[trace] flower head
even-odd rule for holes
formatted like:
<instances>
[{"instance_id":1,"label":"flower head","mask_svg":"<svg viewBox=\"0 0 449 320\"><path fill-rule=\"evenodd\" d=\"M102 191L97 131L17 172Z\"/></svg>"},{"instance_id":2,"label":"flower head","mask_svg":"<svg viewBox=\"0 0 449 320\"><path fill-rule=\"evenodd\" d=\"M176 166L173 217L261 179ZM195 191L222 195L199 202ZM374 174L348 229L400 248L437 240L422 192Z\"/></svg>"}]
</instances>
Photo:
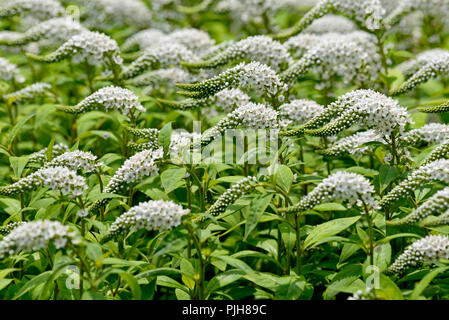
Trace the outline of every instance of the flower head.
<instances>
[{"instance_id":1,"label":"flower head","mask_svg":"<svg viewBox=\"0 0 449 320\"><path fill-rule=\"evenodd\" d=\"M331 200L337 200L346 202L351 206L355 204L360 207L366 206L366 209L372 210L377 208L377 202L374 198L375 191L373 186L366 178L359 174L340 171L324 179L315 189L299 201L299 203L293 207L288 208L281 210L288 212L299 212L311 209L316 205L327 202Z\"/></svg>"},{"instance_id":2,"label":"flower head","mask_svg":"<svg viewBox=\"0 0 449 320\"><path fill-rule=\"evenodd\" d=\"M16 65L8 61L7 59L0 57L0 78L4 80L11 81L19 82L23 82L25 81L24 77L20 74L20 71Z\"/></svg>"},{"instance_id":3,"label":"flower head","mask_svg":"<svg viewBox=\"0 0 449 320\"><path fill-rule=\"evenodd\" d=\"M441 159L426 164L411 172L406 179L401 182L386 195L382 199L379 204L383 207L385 207L397 200L424 183L427 183L433 181L440 181L445 183L449 183L449 160L445 159Z\"/></svg>"},{"instance_id":4,"label":"flower head","mask_svg":"<svg viewBox=\"0 0 449 320\"><path fill-rule=\"evenodd\" d=\"M214 56L210 57L206 60L192 63L184 63L185 66L196 68L214 68L218 66L223 65L229 62L241 60L256 61L267 65L275 70L279 70L289 65L292 61L290 55L285 47L279 42L265 36L259 35L241 40L229 46Z\"/></svg>"},{"instance_id":5,"label":"flower head","mask_svg":"<svg viewBox=\"0 0 449 320\"><path fill-rule=\"evenodd\" d=\"M186 215L191 211L171 201L159 200L151 200L149 201L140 203L139 205L133 207L128 211L117 218L111 226L107 235L103 241L111 238L120 233L134 229L138 230L143 229L150 231L154 230L159 231L163 231L172 229L180 225L182 216Z\"/></svg>"},{"instance_id":6,"label":"flower head","mask_svg":"<svg viewBox=\"0 0 449 320\"><path fill-rule=\"evenodd\" d=\"M398 274L402 273L411 267L417 267L426 262L429 263L433 263L437 262L441 259L449 259L449 239L447 236L437 235L429 235L417 241L416 241L405 250L394 262L387 270L388 273Z\"/></svg>"},{"instance_id":7,"label":"flower head","mask_svg":"<svg viewBox=\"0 0 449 320\"><path fill-rule=\"evenodd\" d=\"M74 232L68 227L63 225L58 221L42 220L27 222L20 225L15 228L0 241L0 258L17 253L22 251L29 252L35 251L47 247L51 241L57 249L64 248L69 243L77 244L79 242Z\"/></svg>"},{"instance_id":8,"label":"flower head","mask_svg":"<svg viewBox=\"0 0 449 320\"><path fill-rule=\"evenodd\" d=\"M139 101L138 97L130 90L128 89L115 86L109 86L100 89L84 99L76 105L71 107L63 107L62 110L71 113L77 114L95 110L101 107L107 111L112 110L117 110L126 115L130 115L137 111L145 112L146 110Z\"/></svg>"},{"instance_id":9,"label":"flower head","mask_svg":"<svg viewBox=\"0 0 449 320\"><path fill-rule=\"evenodd\" d=\"M73 198L82 195L83 191L87 189L86 179L83 177L76 174L76 172L65 167L57 166L53 167L44 167L26 177L19 180L11 185L2 187L0 189L0 194L10 196L27 191L32 190L37 187L41 186L52 189L54 191L59 191L63 194Z\"/></svg>"},{"instance_id":10,"label":"flower head","mask_svg":"<svg viewBox=\"0 0 449 320\"><path fill-rule=\"evenodd\" d=\"M221 73L219 75L199 83L187 84L178 84L178 87L184 90L182 94L195 98L204 98L212 95L226 88L234 88L238 87L248 89L254 89L270 96L273 96L279 93L287 90L287 85L282 82L274 70L267 66L258 62L252 62L247 64L242 63Z\"/></svg>"}]
</instances>

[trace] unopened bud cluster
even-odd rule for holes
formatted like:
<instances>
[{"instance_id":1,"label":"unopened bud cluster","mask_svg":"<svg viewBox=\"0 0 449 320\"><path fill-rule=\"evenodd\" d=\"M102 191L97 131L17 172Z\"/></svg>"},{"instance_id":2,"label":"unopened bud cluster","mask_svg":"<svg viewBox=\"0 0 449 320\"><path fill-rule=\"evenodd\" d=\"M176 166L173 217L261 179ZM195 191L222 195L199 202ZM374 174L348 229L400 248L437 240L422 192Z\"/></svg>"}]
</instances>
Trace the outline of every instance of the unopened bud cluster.
<instances>
[{"instance_id":1,"label":"unopened bud cluster","mask_svg":"<svg viewBox=\"0 0 449 320\"><path fill-rule=\"evenodd\" d=\"M403 218L392 222L396 225L411 224L423 220L428 216L434 214L441 214L449 209L449 186L444 189L439 191L432 196L416 209L411 212L410 214Z\"/></svg>"},{"instance_id":2,"label":"unopened bud cluster","mask_svg":"<svg viewBox=\"0 0 449 320\"><path fill-rule=\"evenodd\" d=\"M224 192L217 200L207 211L209 213L213 215L217 215L225 211L227 207L231 204L236 200L248 192L254 186L257 181L256 177L252 176L248 176L239 181Z\"/></svg>"},{"instance_id":3,"label":"unopened bud cluster","mask_svg":"<svg viewBox=\"0 0 449 320\"><path fill-rule=\"evenodd\" d=\"M380 135L373 130L366 130L368 131L359 132L349 136L342 138L338 140L329 148L322 151L323 154L330 156L338 156L344 154L350 154L358 158L359 158L367 154L367 153L370 148L369 146L361 146L366 143L375 141L384 142Z\"/></svg>"},{"instance_id":4,"label":"unopened bud cluster","mask_svg":"<svg viewBox=\"0 0 449 320\"><path fill-rule=\"evenodd\" d=\"M193 98L204 98L212 95L226 88L232 88L253 89L270 96L274 96L279 93L286 91L289 87L282 82L274 70L267 66L258 62L251 62L250 64L242 63L225 71L219 75L199 83L187 84L178 84L178 87L186 91L182 93Z\"/></svg>"},{"instance_id":5,"label":"unopened bud cluster","mask_svg":"<svg viewBox=\"0 0 449 320\"><path fill-rule=\"evenodd\" d=\"M384 207L388 206L388 205L406 195L413 190L424 183L427 183L433 181L440 181L445 183L449 183L449 160L445 159L442 159L431 162L420 167L408 175L407 179L401 182L386 195L382 199L379 204Z\"/></svg>"},{"instance_id":6,"label":"unopened bud cluster","mask_svg":"<svg viewBox=\"0 0 449 320\"><path fill-rule=\"evenodd\" d=\"M47 156L47 147L44 148L30 155L28 161L31 162L43 163L48 161ZM69 151L69 149L66 145L62 143L57 143L59 144L54 144L52 148L52 158L54 158L64 153Z\"/></svg>"}]
</instances>

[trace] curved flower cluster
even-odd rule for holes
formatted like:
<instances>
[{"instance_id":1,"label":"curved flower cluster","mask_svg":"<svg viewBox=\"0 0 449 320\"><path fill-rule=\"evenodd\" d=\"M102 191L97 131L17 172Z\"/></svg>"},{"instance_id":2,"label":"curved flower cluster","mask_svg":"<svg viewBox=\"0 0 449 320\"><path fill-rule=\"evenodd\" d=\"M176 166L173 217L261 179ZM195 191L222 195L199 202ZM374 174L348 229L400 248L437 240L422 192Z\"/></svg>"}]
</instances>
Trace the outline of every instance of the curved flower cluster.
<instances>
[{"instance_id":1,"label":"curved flower cluster","mask_svg":"<svg viewBox=\"0 0 449 320\"><path fill-rule=\"evenodd\" d=\"M58 221L41 220L24 223L15 228L0 241L0 258L2 259L9 255L15 254L22 251L29 252L35 251L47 247L51 241L57 249L64 248L69 243L76 244L80 241L76 238L76 234Z\"/></svg>"},{"instance_id":2,"label":"curved flower cluster","mask_svg":"<svg viewBox=\"0 0 449 320\"><path fill-rule=\"evenodd\" d=\"M56 0L6 0L0 7L0 17L4 18L12 16L23 13L26 16L31 16L34 20L40 21L56 17L64 14L65 11L63 6Z\"/></svg>"},{"instance_id":3,"label":"curved flower cluster","mask_svg":"<svg viewBox=\"0 0 449 320\"><path fill-rule=\"evenodd\" d=\"M233 40L228 40L212 46L201 55L201 60L208 60L213 57L218 55L225 50L235 44L235 41Z\"/></svg>"},{"instance_id":4,"label":"curved flower cluster","mask_svg":"<svg viewBox=\"0 0 449 320\"><path fill-rule=\"evenodd\" d=\"M0 234L4 236L8 234L17 227L25 223L26 222L19 221L21 222L14 222L0 227Z\"/></svg>"},{"instance_id":5,"label":"curved flower cluster","mask_svg":"<svg viewBox=\"0 0 449 320\"><path fill-rule=\"evenodd\" d=\"M139 32L128 38L124 43L122 47L124 51L129 51L136 48L145 49L162 45L168 43L176 43L184 46L191 51L197 54L202 54L214 46L215 42L209 35L207 32L198 29L190 28L180 29L168 34L163 33L161 30L151 28Z\"/></svg>"},{"instance_id":6,"label":"curved flower cluster","mask_svg":"<svg viewBox=\"0 0 449 320\"><path fill-rule=\"evenodd\" d=\"M248 25L253 24L260 25L264 23L264 17L273 17L281 2L278 0L247 0L243 1L237 0L222 0L217 3L216 10L218 14L228 13L231 19L233 27L237 29L244 25Z\"/></svg>"},{"instance_id":7,"label":"curved flower cluster","mask_svg":"<svg viewBox=\"0 0 449 320\"><path fill-rule=\"evenodd\" d=\"M281 43L263 35L259 35L246 38L235 43L220 52L216 55L208 58L209 59L198 62L190 63L183 63L186 67L201 68L214 68L236 60L240 60L257 61L267 65L277 71L286 67L292 62L290 55L285 47Z\"/></svg>"},{"instance_id":8,"label":"curved flower cluster","mask_svg":"<svg viewBox=\"0 0 449 320\"><path fill-rule=\"evenodd\" d=\"M102 107L106 109L106 111L113 110L118 110L125 115L129 115L134 113L134 111L138 111L145 112L146 110L139 101L137 96L129 89L113 86L109 86L100 89L84 99L75 106L63 107L62 110L66 112L78 114L98 109L98 108Z\"/></svg>"},{"instance_id":9,"label":"curved flower cluster","mask_svg":"<svg viewBox=\"0 0 449 320\"><path fill-rule=\"evenodd\" d=\"M31 162L42 163L47 161L47 146L39 151L34 153L30 155L28 162ZM59 143L60 144L55 144L52 149L52 158L54 158L64 153L69 151L69 149L65 144Z\"/></svg>"},{"instance_id":10,"label":"curved flower cluster","mask_svg":"<svg viewBox=\"0 0 449 320\"><path fill-rule=\"evenodd\" d=\"M413 12L420 11L430 16L434 17L445 18L449 12L449 3L445 0L401 0L395 8L385 19L385 24L389 26L393 25L400 21L402 17Z\"/></svg>"},{"instance_id":11,"label":"curved flower cluster","mask_svg":"<svg viewBox=\"0 0 449 320\"><path fill-rule=\"evenodd\" d=\"M281 74L281 79L286 82L291 82L296 80L296 78L305 74L312 69L323 81L327 82L333 77L337 76L341 77L345 85L354 84L365 84L377 80L382 69L382 59L375 44L375 38L370 34L363 32L355 32L350 34L345 35L334 33L320 36L307 34L298 36L290 40L285 46L291 50L301 49L300 51L306 50L304 55L286 70Z\"/></svg>"},{"instance_id":12,"label":"curved flower cluster","mask_svg":"<svg viewBox=\"0 0 449 320\"><path fill-rule=\"evenodd\" d=\"M340 139L329 148L322 151L321 153L333 157L338 156L344 154L350 154L358 158L359 158L366 154L369 149L369 146L361 147L365 143L376 141L382 142L384 141L379 134L372 130L366 130L368 131L359 132L344 138Z\"/></svg>"},{"instance_id":13,"label":"curved flower cluster","mask_svg":"<svg viewBox=\"0 0 449 320\"><path fill-rule=\"evenodd\" d=\"M446 189L441 190L436 193L425 202L416 209L414 210L408 215L402 219L390 221L390 225L400 225L411 224L423 220L428 216L434 214L440 214L446 212L449 208L449 187L444 188Z\"/></svg>"},{"instance_id":14,"label":"curved flower cluster","mask_svg":"<svg viewBox=\"0 0 449 320\"><path fill-rule=\"evenodd\" d=\"M436 59L447 57L449 51L441 48L437 48L435 49L430 49L423 52L417 55L415 59L411 59L404 62L397 66L397 70L398 69L407 76L410 76L419 70L419 68L429 63Z\"/></svg>"},{"instance_id":15,"label":"curved flower cluster","mask_svg":"<svg viewBox=\"0 0 449 320\"><path fill-rule=\"evenodd\" d=\"M446 76L449 74L449 51L441 52L433 57L434 58L429 58L427 63L419 68L420 69L416 72L406 81L398 88L391 93L394 95L398 95L404 93L413 89L430 79L439 76L439 75Z\"/></svg>"},{"instance_id":16,"label":"curved flower cluster","mask_svg":"<svg viewBox=\"0 0 449 320\"><path fill-rule=\"evenodd\" d=\"M217 215L225 211L227 207L240 197L247 193L250 189L254 187L257 182L257 178L253 176L249 176L242 179L225 191L217 200L206 212L213 215Z\"/></svg>"},{"instance_id":17,"label":"curved flower cluster","mask_svg":"<svg viewBox=\"0 0 449 320\"><path fill-rule=\"evenodd\" d=\"M442 259L449 259L449 239L447 236L437 235L429 235L415 242L406 249L394 262L387 270L387 273L400 274L412 267L418 267L425 263L435 263Z\"/></svg>"},{"instance_id":18,"label":"curved flower cluster","mask_svg":"<svg viewBox=\"0 0 449 320\"><path fill-rule=\"evenodd\" d=\"M382 198L379 204L383 207L385 207L397 200L424 183L427 183L433 181L440 181L445 183L449 183L449 160L443 159L434 161L420 167L411 173L405 180L400 183L394 188L386 195Z\"/></svg>"},{"instance_id":19,"label":"curved flower cluster","mask_svg":"<svg viewBox=\"0 0 449 320\"><path fill-rule=\"evenodd\" d=\"M97 156L93 155L93 153L77 150L70 152L66 152L56 157L51 161L45 164L45 167L55 167L59 166L66 167L72 170L82 170L87 173L92 172L101 167L104 163L98 162Z\"/></svg>"},{"instance_id":20,"label":"curved flower cluster","mask_svg":"<svg viewBox=\"0 0 449 320\"><path fill-rule=\"evenodd\" d=\"M190 28L185 28L183 29L175 30L175 31L167 35L167 42L175 42L185 46L186 48L190 50L196 54L202 54L211 48L215 44L215 40L211 39L209 34L206 32L198 29Z\"/></svg>"},{"instance_id":21,"label":"curved flower cluster","mask_svg":"<svg viewBox=\"0 0 449 320\"><path fill-rule=\"evenodd\" d=\"M55 51L45 56L39 56L31 54L27 55L36 60L48 63L52 63L60 61L71 56L74 63L86 62L91 65L99 65L103 63L122 65L122 60L118 45L115 40L112 39L106 35L99 32L86 31L73 36Z\"/></svg>"},{"instance_id":22,"label":"curved flower cluster","mask_svg":"<svg viewBox=\"0 0 449 320\"><path fill-rule=\"evenodd\" d=\"M150 25L152 18L152 14L148 7L141 0L77 0L77 2L85 6L85 10L83 10L83 24L91 28L106 30L116 27L131 26L138 28L144 28Z\"/></svg>"},{"instance_id":23,"label":"curved flower cluster","mask_svg":"<svg viewBox=\"0 0 449 320\"><path fill-rule=\"evenodd\" d=\"M16 65L8 61L7 59L0 57L0 78L4 80L11 81L19 82L23 82L25 81L24 77L20 74L20 71Z\"/></svg>"},{"instance_id":24,"label":"curved flower cluster","mask_svg":"<svg viewBox=\"0 0 449 320\"><path fill-rule=\"evenodd\" d=\"M37 82L15 92L14 92L4 95L4 98L8 100L14 100L14 102L21 102L25 100L33 99L33 98L45 95L45 93L51 90L51 85L41 82Z\"/></svg>"},{"instance_id":25,"label":"curved flower cluster","mask_svg":"<svg viewBox=\"0 0 449 320\"><path fill-rule=\"evenodd\" d=\"M301 32L310 25L317 19L322 17L329 13L341 13L360 24L365 28L371 31L377 30L381 28L381 20L383 19L385 12L380 0L361 0L357 1L347 0L322 0L312 9L305 15L302 18L295 26L282 32L275 37L278 38L288 38Z\"/></svg>"},{"instance_id":26,"label":"curved flower cluster","mask_svg":"<svg viewBox=\"0 0 449 320\"><path fill-rule=\"evenodd\" d=\"M216 106L220 111L227 112L231 112L239 107L250 103L251 99L246 93L237 88L231 89L224 89L220 91L214 95L214 102Z\"/></svg>"},{"instance_id":27,"label":"curved flower cluster","mask_svg":"<svg viewBox=\"0 0 449 320\"><path fill-rule=\"evenodd\" d=\"M146 70L151 69L169 67L173 65L176 66L180 66L180 61L189 60L191 61L195 59L195 54L184 46L176 42L168 43L164 43L158 46L146 49L142 55L134 61L126 68L125 68L121 74L121 79L127 79L132 78L142 73Z\"/></svg>"},{"instance_id":28,"label":"curved flower cluster","mask_svg":"<svg viewBox=\"0 0 449 320\"><path fill-rule=\"evenodd\" d=\"M15 39L4 42L9 45L22 45L43 39L47 39L55 43L62 43L66 41L73 36L80 33L87 31L83 26L71 18L69 17L61 17L48 20L40 23L32 27Z\"/></svg>"},{"instance_id":29,"label":"curved flower cluster","mask_svg":"<svg viewBox=\"0 0 449 320\"><path fill-rule=\"evenodd\" d=\"M194 98L203 98L208 97L226 88L234 88L238 87L246 89L253 89L272 96L287 90L287 85L282 82L274 70L267 66L258 62L252 62L247 64L243 63L231 68L216 76L202 82L190 84L178 84L178 87L184 90L181 94Z\"/></svg>"},{"instance_id":30,"label":"curved flower cluster","mask_svg":"<svg viewBox=\"0 0 449 320\"><path fill-rule=\"evenodd\" d=\"M357 30L356 24L352 21L342 16L331 14L329 14L313 21L304 31L306 33L319 34L334 33L347 34Z\"/></svg>"},{"instance_id":31,"label":"curved flower cluster","mask_svg":"<svg viewBox=\"0 0 449 320\"><path fill-rule=\"evenodd\" d=\"M293 207L283 209L284 212L298 212L308 210L321 203L335 200L347 202L349 206L356 205L360 207L366 206L366 210L372 210L377 208L377 202L374 198L375 191L373 185L366 178L359 174L339 171L326 178L306 196L300 200L298 204Z\"/></svg>"},{"instance_id":32,"label":"curved flower cluster","mask_svg":"<svg viewBox=\"0 0 449 320\"><path fill-rule=\"evenodd\" d=\"M149 201L140 203L139 205L133 207L128 211L117 218L111 226L103 242L121 233L134 229L138 230L143 229L150 231L154 230L159 231L163 231L172 229L180 225L182 216L186 215L191 211L171 201L159 200L151 200Z\"/></svg>"},{"instance_id":33,"label":"curved flower cluster","mask_svg":"<svg viewBox=\"0 0 449 320\"><path fill-rule=\"evenodd\" d=\"M257 104L251 102L239 107L222 119L216 125L205 132L202 137L201 142L203 146L208 144L215 138L219 136L227 129L235 128L240 125L245 128L260 129L279 129L279 113L273 109L269 108L262 104Z\"/></svg>"},{"instance_id":34,"label":"curved flower cluster","mask_svg":"<svg viewBox=\"0 0 449 320\"><path fill-rule=\"evenodd\" d=\"M137 49L145 49L150 47L157 46L161 44L166 41L166 36L164 32L158 29L151 28L149 29L142 30L132 35L131 37L127 38L121 47L123 52L131 51Z\"/></svg>"},{"instance_id":35,"label":"curved flower cluster","mask_svg":"<svg viewBox=\"0 0 449 320\"><path fill-rule=\"evenodd\" d=\"M416 144L421 141L430 144L440 144L446 141L449 137L449 125L445 124L435 123L429 123L420 128L412 130L406 133L402 139L405 143L410 144Z\"/></svg>"},{"instance_id":36,"label":"curved flower cluster","mask_svg":"<svg viewBox=\"0 0 449 320\"><path fill-rule=\"evenodd\" d=\"M159 171L155 161L163 157L163 152L162 148L156 149L158 150L147 149L140 152L127 159L123 165L117 170L106 186L104 190L105 193L115 193L127 188L131 184L141 181L144 177L158 175ZM107 204L111 200L108 198L99 200L92 204L88 209L89 212L93 211Z\"/></svg>"},{"instance_id":37,"label":"curved flower cluster","mask_svg":"<svg viewBox=\"0 0 449 320\"><path fill-rule=\"evenodd\" d=\"M311 120L311 124L307 125L308 128L313 124L318 124L330 116L333 120L319 129L306 130L305 132L311 135L322 136L331 136L347 128L356 123L360 123L375 131L380 135L387 137L397 130L400 134L404 133L406 125L412 122L406 108L400 106L397 101L380 93L370 90L356 90L346 94L340 99L331 105L320 115ZM353 102L348 105L349 100Z\"/></svg>"},{"instance_id":38,"label":"curved flower cluster","mask_svg":"<svg viewBox=\"0 0 449 320\"><path fill-rule=\"evenodd\" d=\"M302 124L308 121L317 115L323 112L324 107L312 100L302 99L296 99L284 104L279 107L279 115L281 119L285 120L287 124L297 125Z\"/></svg>"},{"instance_id":39,"label":"curved flower cluster","mask_svg":"<svg viewBox=\"0 0 449 320\"><path fill-rule=\"evenodd\" d=\"M141 181L144 177L157 175L159 171L155 161L163 157L163 153L162 149L158 149L156 150L145 150L134 155L125 161L125 163L118 169L105 188L105 193L114 193L120 190L129 184Z\"/></svg>"},{"instance_id":40,"label":"curved flower cluster","mask_svg":"<svg viewBox=\"0 0 449 320\"><path fill-rule=\"evenodd\" d=\"M160 69L149 72L131 79L127 81L128 84L139 87L148 86L147 90L159 88L165 85L168 87L174 87L176 83L190 83L195 81L196 77L188 72L179 68L169 68L167 69Z\"/></svg>"},{"instance_id":41,"label":"curved flower cluster","mask_svg":"<svg viewBox=\"0 0 449 320\"><path fill-rule=\"evenodd\" d=\"M197 108L201 107L205 114L208 112L207 108L203 108L210 105L215 104L217 108L221 111L226 112L231 112L235 109L239 107L249 103L251 100L249 96L238 88L234 88L230 89L225 88L214 95L205 98L197 99L190 98L179 101L175 101L162 99L158 99L159 103L172 108L181 109L188 109Z\"/></svg>"},{"instance_id":42,"label":"curved flower cluster","mask_svg":"<svg viewBox=\"0 0 449 320\"><path fill-rule=\"evenodd\" d=\"M76 172L65 167L57 166L53 167L47 167L40 169L26 177L21 179L13 184L12 185L0 187L0 195L10 196L30 190L40 186L46 187L51 189L54 191L60 191L65 195L67 195L72 198L82 195L83 191L88 188L84 177L77 175Z\"/></svg>"}]
</instances>

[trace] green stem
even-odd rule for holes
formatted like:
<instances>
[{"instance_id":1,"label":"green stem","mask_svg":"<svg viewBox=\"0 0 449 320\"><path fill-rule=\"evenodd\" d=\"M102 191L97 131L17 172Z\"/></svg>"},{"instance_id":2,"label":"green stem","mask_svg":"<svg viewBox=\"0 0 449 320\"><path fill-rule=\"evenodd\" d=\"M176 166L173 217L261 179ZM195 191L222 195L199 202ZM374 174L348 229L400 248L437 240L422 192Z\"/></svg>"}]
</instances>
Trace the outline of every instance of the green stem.
<instances>
[{"instance_id":1,"label":"green stem","mask_svg":"<svg viewBox=\"0 0 449 320\"><path fill-rule=\"evenodd\" d=\"M199 280L197 284L198 290L198 299L203 301L204 297L204 289L205 267L205 262L202 255L201 247L200 242L195 234L193 229L189 222L186 222L185 225L192 239L196 249L199 258L200 264L200 276Z\"/></svg>"},{"instance_id":2,"label":"green stem","mask_svg":"<svg viewBox=\"0 0 449 320\"><path fill-rule=\"evenodd\" d=\"M302 261L301 256L302 258L303 249L301 245L301 235L300 218L300 214L298 213L295 218L296 222L296 229L295 227L296 233L296 248L297 256L296 254L297 262L297 274L300 275L302 271Z\"/></svg>"}]
</instances>

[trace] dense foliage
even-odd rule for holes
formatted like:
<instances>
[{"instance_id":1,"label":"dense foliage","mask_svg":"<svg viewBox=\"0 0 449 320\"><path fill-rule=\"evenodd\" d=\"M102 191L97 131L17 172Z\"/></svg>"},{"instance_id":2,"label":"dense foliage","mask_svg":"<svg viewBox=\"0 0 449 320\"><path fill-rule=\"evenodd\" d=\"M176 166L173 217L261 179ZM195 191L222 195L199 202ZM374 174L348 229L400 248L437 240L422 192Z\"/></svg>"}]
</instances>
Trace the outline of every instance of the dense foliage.
<instances>
[{"instance_id":1,"label":"dense foliage","mask_svg":"<svg viewBox=\"0 0 449 320\"><path fill-rule=\"evenodd\" d=\"M449 0L191 0L5 0L0 3L0 298L5 299L213 299L316 299L449 299L449 93L447 86L449 75Z\"/></svg>"}]
</instances>

